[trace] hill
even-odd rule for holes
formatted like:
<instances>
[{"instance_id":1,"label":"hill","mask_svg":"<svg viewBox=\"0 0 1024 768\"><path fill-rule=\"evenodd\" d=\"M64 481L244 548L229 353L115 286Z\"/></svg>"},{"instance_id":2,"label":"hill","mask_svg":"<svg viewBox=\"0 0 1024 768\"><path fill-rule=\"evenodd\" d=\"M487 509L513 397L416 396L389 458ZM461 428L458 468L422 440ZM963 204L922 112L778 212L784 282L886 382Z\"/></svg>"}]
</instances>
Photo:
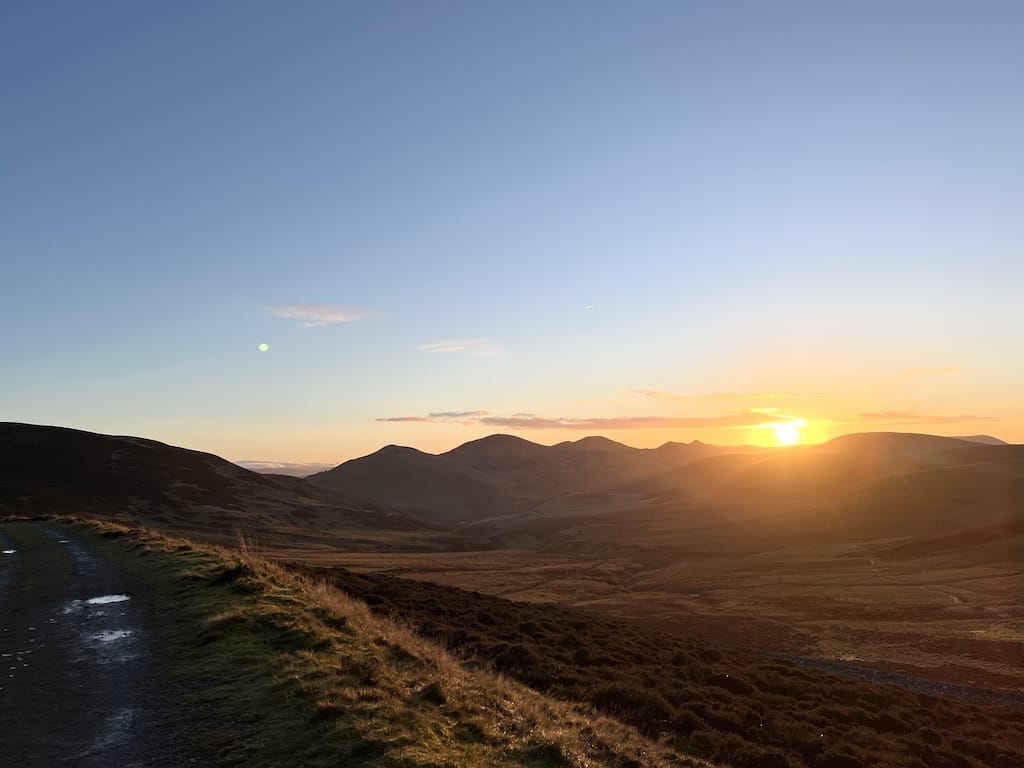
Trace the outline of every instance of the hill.
<instances>
[{"instance_id":1,"label":"hill","mask_svg":"<svg viewBox=\"0 0 1024 768\"><path fill-rule=\"evenodd\" d=\"M716 503L762 510L769 506L803 500L819 500L823 494L833 495L875 478L971 463L983 463L1002 460L1005 450L1015 451L1016 447L987 445L960 439L921 434L880 432L843 435L821 444L755 452L724 454L693 462L657 475L615 487L613 491L666 499L699 498Z\"/></svg>"},{"instance_id":2,"label":"hill","mask_svg":"<svg viewBox=\"0 0 1024 768\"><path fill-rule=\"evenodd\" d=\"M491 435L437 455L395 445L307 478L312 485L344 493L348 497L391 507L427 521L476 522L526 517L546 526L563 511L597 513L631 498L689 502L717 508L726 506L742 514L828 501L866 482L890 476L969 464L991 463L1018 449L1007 444L921 434L881 432L844 435L822 444L789 448L723 447L700 443L667 443L655 449L636 449L597 435L548 447L509 435Z\"/></svg>"},{"instance_id":3,"label":"hill","mask_svg":"<svg viewBox=\"0 0 1024 768\"><path fill-rule=\"evenodd\" d=\"M458 520L507 512L524 501L508 493L508 489L487 474L476 469L471 464L449 456L428 454L412 448L390 445L368 456L346 462L331 470L313 475L307 479L312 486L340 491L350 497L388 506L431 520Z\"/></svg>"},{"instance_id":4,"label":"hill","mask_svg":"<svg viewBox=\"0 0 1024 768\"><path fill-rule=\"evenodd\" d=\"M988 435L974 435L972 436L959 436L955 439L992 445L1008 445L1008 443L998 438Z\"/></svg>"},{"instance_id":5,"label":"hill","mask_svg":"<svg viewBox=\"0 0 1024 768\"><path fill-rule=\"evenodd\" d=\"M315 487L297 478L257 474L211 454L180 448L137 437L103 435L67 428L0 422L0 515L81 514L98 518L115 519L199 535L208 540L233 540L240 530L252 534L302 537L327 531L415 531L423 526L395 511L357 503L330 489Z\"/></svg>"},{"instance_id":6,"label":"hill","mask_svg":"<svg viewBox=\"0 0 1024 768\"><path fill-rule=\"evenodd\" d=\"M866 433L845 436L820 445L713 455L589 492L579 491L550 497L526 510L476 522L470 529L498 543L486 551L401 558L389 555L335 556L333 562L362 570L379 570L526 602L561 603L614 616L638 618L738 645L773 649L835 663L863 663L888 672L913 674L941 682L1024 690L1024 644L1020 621L1020 554L1024 549L1024 446L986 444L952 438L900 433ZM602 457L628 454L609 442L589 442ZM548 449L587 454L570 443ZM613 469L603 472L606 480L629 475ZM491 474L512 473L511 467L490 470Z\"/></svg>"},{"instance_id":7,"label":"hill","mask_svg":"<svg viewBox=\"0 0 1024 768\"><path fill-rule=\"evenodd\" d=\"M655 738L669 730L674 749L735 765L884 765L880 754L908 755L931 749L928 765L947 764L945 756L970 754L963 766L1015 764L1017 737L1000 737L1004 714L992 714L985 740L957 729L981 715L973 704L937 720L929 713L961 707L951 699L923 702L922 692L992 703L1011 701L1024 687L1020 614L1020 553L1024 544L1024 447L916 434L866 433L788 449L729 449L692 442L638 450L598 436L546 447L507 435L490 436L438 455L392 445L309 480L254 474L215 457L146 440L23 425L0 425L0 512L46 513L65 508L227 542L238 528L258 531L263 550L306 565L347 565L360 574L316 570L313 586L328 578L347 592L363 596L385 616L397 614L456 653L473 669L500 673L564 700L578 700ZM375 494L422 518L472 521L466 526L425 525L379 505L350 500ZM340 688L323 692L325 723L350 711L337 705ZM858 678L865 688L821 680L818 672ZM870 680L894 683L885 700ZM230 620L232 630L264 626L259 622ZM887 720L876 716L883 705L901 713ZM328 475L344 480L336 488L322 482ZM834 750L818 755L826 736ZM395 574L424 583L393 582ZM900 756L892 765L919 765Z\"/></svg>"},{"instance_id":8,"label":"hill","mask_svg":"<svg viewBox=\"0 0 1024 768\"><path fill-rule=\"evenodd\" d=\"M597 435L548 447L509 435L498 434L469 442L438 455L392 445L377 452L307 478L312 484L340 491L353 498L387 505L424 519L467 522L526 512L552 499L568 495L601 493L616 485L655 476L697 460L725 453L745 454L762 450L747 447L725 448L698 443L668 443L656 449L636 449Z\"/></svg>"}]
</instances>

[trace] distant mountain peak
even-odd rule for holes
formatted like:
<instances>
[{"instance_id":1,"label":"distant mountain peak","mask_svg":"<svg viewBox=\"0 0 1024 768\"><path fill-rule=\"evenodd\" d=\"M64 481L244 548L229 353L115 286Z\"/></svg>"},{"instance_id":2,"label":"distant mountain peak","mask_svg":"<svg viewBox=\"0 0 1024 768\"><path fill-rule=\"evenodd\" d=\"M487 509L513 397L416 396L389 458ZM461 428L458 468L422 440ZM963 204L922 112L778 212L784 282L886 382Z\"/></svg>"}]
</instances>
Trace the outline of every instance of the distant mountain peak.
<instances>
[{"instance_id":1,"label":"distant mountain peak","mask_svg":"<svg viewBox=\"0 0 1024 768\"><path fill-rule=\"evenodd\" d=\"M522 445L537 446L538 444L521 437L504 433L497 433L464 443L458 448L475 445Z\"/></svg>"},{"instance_id":2,"label":"distant mountain peak","mask_svg":"<svg viewBox=\"0 0 1024 768\"><path fill-rule=\"evenodd\" d=\"M455 448L439 455L454 458L472 457L474 456L489 457L532 455L538 452L547 451L546 447L517 436L506 434L495 434L463 443Z\"/></svg>"},{"instance_id":3,"label":"distant mountain peak","mask_svg":"<svg viewBox=\"0 0 1024 768\"><path fill-rule=\"evenodd\" d=\"M592 435L578 439L572 443L579 446L595 447L599 446L606 447L627 447L620 443L604 436L596 435Z\"/></svg>"},{"instance_id":4,"label":"distant mountain peak","mask_svg":"<svg viewBox=\"0 0 1024 768\"><path fill-rule=\"evenodd\" d=\"M381 454L402 454L406 455L411 454L423 454L424 452L409 446L403 446L395 444L389 444L384 446L374 453Z\"/></svg>"}]
</instances>

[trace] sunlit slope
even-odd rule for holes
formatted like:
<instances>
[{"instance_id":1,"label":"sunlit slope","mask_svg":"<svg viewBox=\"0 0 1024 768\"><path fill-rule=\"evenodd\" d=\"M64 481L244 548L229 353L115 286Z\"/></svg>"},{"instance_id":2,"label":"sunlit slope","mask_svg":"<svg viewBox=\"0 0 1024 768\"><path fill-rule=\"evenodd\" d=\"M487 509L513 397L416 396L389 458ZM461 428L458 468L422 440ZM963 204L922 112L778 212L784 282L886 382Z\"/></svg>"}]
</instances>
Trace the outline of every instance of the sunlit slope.
<instances>
[{"instance_id":1,"label":"sunlit slope","mask_svg":"<svg viewBox=\"0 0 1024 768\"><path fill-rule=\"evenodd\" d=\"M874 478L963 464L996 461L1002 456L1001 452L1014 446L989 446L958 439L910 433L861 433L843 436L819 445L797 447L760 453L729 454L688 464L656 476L616 487L614 491L664 498L698 497L709 500L762 507L774 503L790 503L837 493Z\"/></svg>"},{"instance_id":2,"label":"sunlit slope","mask_svg":"<svg viewBox=\"0 0 1024 768\"><path fill-rule=\"evenodd\" d=\"M710 553L746 555L792 547L826 547L835 552L849 546L899 547L946 538L946 546L959 547L966 559L978 558L972 549L989 541L1018 537L1024 527L1024 446L987 445L925 435L878 433L845 436L826 444L759 454L724 455L690 463L656 476L625 483L600 496L563 496L505 522L502 530L517 541L532 541L539 546L582 553L643 555L645 561ZM927 551L931 544L903 551Z\"/></svg>"},{"instance_id":3,"label":"sunlit slope","mask_svg":"<svg viewBox=\"0 0 1024 768\"><path fill-rule=\"evenodd\" d=\"M235 538L238 531L269 534L348 530L414 530L420 526L399 513L354 503L335 491L312 486L297 478L256 474L213 455L135 437L110 436L63 428L0 422L0 513L28 515L70 513L135 521L164 529L204 534L208 538Z\"/></svg>"},{"instance_id":4,"label":"sunlit slope","mask_svg":"<svg viewBox=\"0 0 1024 768\"><path fill-rule=\"evenodd\" d=\"M824 516L839 522L850 531L866 535L912 536L926 539L959 533L987 531L992 538L1024 534L1024 446L1007 446L990 450L957 452L948 457L962 459L964 463L885 476L860 485L819 507ZM977 536L949 542L960 547L977 543Z\"/></svg>"}]
</instances>

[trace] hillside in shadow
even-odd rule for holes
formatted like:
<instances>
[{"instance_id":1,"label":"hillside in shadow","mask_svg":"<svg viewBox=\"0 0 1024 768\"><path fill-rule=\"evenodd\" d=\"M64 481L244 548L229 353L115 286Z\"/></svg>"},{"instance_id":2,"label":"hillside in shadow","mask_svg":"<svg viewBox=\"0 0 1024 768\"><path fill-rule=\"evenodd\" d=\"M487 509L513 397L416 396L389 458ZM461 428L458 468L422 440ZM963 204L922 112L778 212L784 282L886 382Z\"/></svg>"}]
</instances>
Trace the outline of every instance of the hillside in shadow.
<instances>
[{"instance_id":1,"label":"hillside in shadow","mask_svg":"<svg viewBox=\"0 0 1024 768\"><path fill-rule=\"evenodd\" d=\"M298 478L254 473L213 455L135 437L107 436L71 429L3 422L0 426L0 514L35 515L70 514L131 521L165 530L200 534L209 539L235 539L239 533L302 537L346 530L404 532L423 530L423 525L393 510L356 502L331 489L313 486Z\"/></svg>"}]
</instances>

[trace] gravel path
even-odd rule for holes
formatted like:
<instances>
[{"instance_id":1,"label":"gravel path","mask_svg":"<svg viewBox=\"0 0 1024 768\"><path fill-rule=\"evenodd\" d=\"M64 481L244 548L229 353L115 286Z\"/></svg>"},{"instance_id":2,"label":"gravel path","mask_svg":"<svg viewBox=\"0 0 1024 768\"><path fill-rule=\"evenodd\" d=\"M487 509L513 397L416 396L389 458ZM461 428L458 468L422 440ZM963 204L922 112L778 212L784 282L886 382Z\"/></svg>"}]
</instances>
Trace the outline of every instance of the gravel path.
<instances>
[{"instance_id":1,"label":"gravel path","mask_svg":"<svg viewBox=\"0 0 1024 768\"><path fill-rule=\"evenodd\" d=\"M179 704L178 693L167 673L168 660L161 657L159 626L168 619L148 594L145 585L101 552L89 536L68 526L37 522L0 524L0 756L0 762L11 768L54 766L189 766L209 763L189 747L195 715Z\"/></svg>"}]
</instances>

